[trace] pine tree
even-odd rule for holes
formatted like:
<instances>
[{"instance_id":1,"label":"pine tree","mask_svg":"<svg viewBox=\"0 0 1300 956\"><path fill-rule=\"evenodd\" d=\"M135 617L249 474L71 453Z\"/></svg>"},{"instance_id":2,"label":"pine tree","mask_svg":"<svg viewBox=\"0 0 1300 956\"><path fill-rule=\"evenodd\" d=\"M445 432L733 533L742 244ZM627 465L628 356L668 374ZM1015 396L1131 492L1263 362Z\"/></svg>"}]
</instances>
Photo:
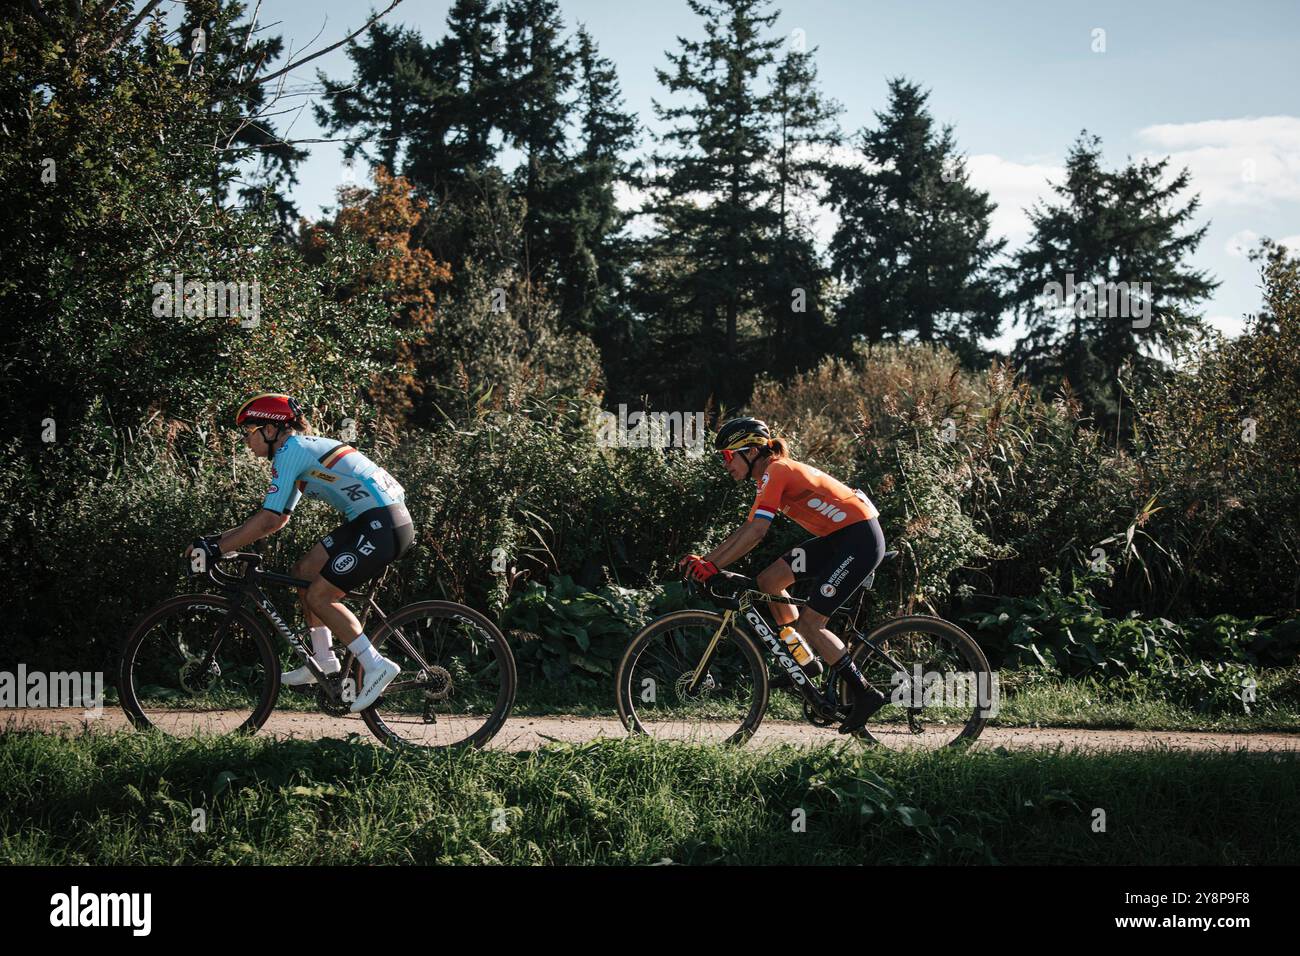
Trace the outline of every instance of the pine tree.
<instances>
[{"instance_id":1,"label":"pine tree","mask_svg":"<svg viewBox=\"0 0 1300 956\"><path fill-rule=\"evenodd\" d=\"M1183 259L1195 251L1209 225L1182 233L1200 203L1195 196L1179 208L1179 197L1191 182L1187 169L1171 178L1167 174L1168 161L1131 163L1114 173L1102 169L1100 139L1083 132L1067 156L1065 181L1052 187L1060 202L1035 205L1030 212L1034 233L1008 269L1017 315L1028 330L1018 343L1013 357L1035 382L1052 387L1066 381L1104 426L1116 425L1121 393L1118 378L1127 365L1135 382L1160 370L1162 353L1173 353L1196 337L1204 326L1190 309L1219 285L1204 272L1183 267Z\"/></svg>"},{"instance_id":2,"label":"pine tree","mask_svg":"<svg viewBox=\"0 0 1300 956\"><path fill-rule=\"evenodd\" d=\"M500 115L506 93L503 60L505 53L498 33L503 13L491 0L455 0L447 17L448 34L434 47L433 58L437 75L445 86L445 94L431 106L436 115L427 128L441 135L424 135L413 147L410 174L435 191L448 190L455 193L467 174L484 171L496 162L497 148L491 135L500 125Z\"/></svg>"},{"instance_id":3,"label":"pine tree","mask_svg":"<svg viewBox=\"0 0 1300 956\"><path fill-rule=\"evenodd\" d=\"M775 72L772 93L774 140L772 175L775 191L777 227L768 259L768 310L771 317L769 365L782 361L800 367L811 365L821 357L825 332L821 290L828 277L815 248L810 222L798 214L796 204L814 200L818 174L826 173L826 150L840 143L840 134L834 120L843 108L818 92L814 51L790 48Z\"/></svg>"},{"instance_id":4,"label":"pine tree","mask_svg":"<svg viewBox=\"0 0 1300 956\"><path fill-rule=\"evenodd\" d=\"M315 119L331 136L345 131L349 138L341 153L349 162L359 155L373 165L397 171L405 164L399 161L414 138L429 135L419 127L428 119L432 104L440 99L441 84L435 74L432 50L417 32L401 27L391 27L379 22L368 29L365 44L349 43L346 50L353 67L353 77L343 81L331 81L321 70L316 73L324 91L325 104L314 106Z\"/></svg>"},{"instance_id":5,"label":"pine tree","mask_svg":"<svg viewBox=\"0 0 1300 956\"><path fill-rule=\"evenodd\" d=\"M889 107L876 115L878 127L863 129L858 137L862 166L839 166L829 171L829 202L841 219L830 244L832 267L847 289L837 320L843 335L873 340L908 338L945 345L971 363L980 357L979 338L996 335L1002 303L991 265L1004 243L988 239L989 219L995 207L986 193L971 187L950 126L937 131L926 107L928 92L902 78L889 81Z\"/></svg>"},{"instance_id":6,"label":"pine tree","mask_svg":"<svg viewBox=\"0 0 1300 956\"><path fill-rule=\"evenodd\" d=\"M524 244L519 257L527 283L548 292L558 283L568 218L575 212L564 187L568 164L568 128L573 105L568 98L575 80L575 54L564 34L564 25L556 0L508 0L504 8L505 42L502 63L506 78L501 124L508 143L522 153L522 163L512 176L515 195L525 203Z\"/></svg>"},{"instance_id":7,"label":"pine tree","mask_svg":"<svg viewBox=\"0 0 1300 956\"><path fill-rule=\"evenodd\" d=\"M636 145L637 119L624 110L617 74L611 61L600 56L594 40L583 26L576 34L577 98L575 104L580 140L561 191L568 196L571 211L558 238L561 250L559 286L562 313L572 326L591 333L608 361L629 344L626 308L621 296L623 278L630 265L630 245L622 233L631 215L618 207L616 186L632 181L636 167L624 158ZM607 380L617 380L607 363Z\"/></svg>"},{"instance_id":8,"label":"pine tree","mask_svg":"<svg viewBox=\"0 0 1300 956\"><path fill-rule=\"evenodd\" d=\"M705 40L684 40L680 53L667 53L672 70L656 70L659 81L673 94L686 93L693 101L673 107L654 102L655 115L672 126L658 141L676 151L656 151L650 185L653 196L647 211L654 216L658 230L645 245L640 277L642 310L650 315L659 359L650 364L650 386L682 398L702 399L713 390L732 400L746 396L756 368L741 359L740 316L762 302L765 288L764 261L776 223L769 158L772 152L771 96L759 87L759 74L773 63L781 40L761 37L778 15L763 12L768 0L722 0L716 5L688 0L691 10L704 19Z\"/></svg>"}]
</instances>

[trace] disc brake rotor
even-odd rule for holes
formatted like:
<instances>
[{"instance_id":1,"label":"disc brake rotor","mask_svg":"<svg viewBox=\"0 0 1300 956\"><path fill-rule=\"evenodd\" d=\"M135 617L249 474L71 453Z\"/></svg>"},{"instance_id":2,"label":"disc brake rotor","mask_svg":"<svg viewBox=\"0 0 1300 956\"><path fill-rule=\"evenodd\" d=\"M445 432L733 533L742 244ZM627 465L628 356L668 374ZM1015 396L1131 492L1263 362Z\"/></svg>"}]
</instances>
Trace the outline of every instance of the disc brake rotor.
<instances>
[{"instance_id":1,"label":"disc brake rotor","mask_svg":"<svg viewBox=\"0 0 1300 956\"><path fill-rule=\"evenodd\" d=\"M202 659L194 658L185 662L179 670L179 679L182 686L191 694L200 695L207 692L221 675L220 665L214 660L210 664L206 670L201 669Z\"/></svg>"},{"instance_id":2,"label":"disc brake rotor","mask_svg":"<svg viewBox=\"0 0 1300 956\"><path fill-rule=\"evenodd\" d=\"M693 692L689 689L694 675L694 671L686 671L675 680L675 690L679 700L698 700L702 699L720 686L710 673L706 673L704 677Z\"/></svg>"}]
</instances>

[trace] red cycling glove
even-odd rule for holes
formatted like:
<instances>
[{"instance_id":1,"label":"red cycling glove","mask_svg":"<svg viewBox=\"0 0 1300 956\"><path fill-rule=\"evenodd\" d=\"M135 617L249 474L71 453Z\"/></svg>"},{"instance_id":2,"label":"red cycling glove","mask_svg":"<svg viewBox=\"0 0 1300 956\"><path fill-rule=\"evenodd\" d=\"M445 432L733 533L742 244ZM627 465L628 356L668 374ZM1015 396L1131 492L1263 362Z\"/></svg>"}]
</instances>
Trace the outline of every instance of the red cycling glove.
<instances>
[{"instance_id":1,"label":"red cycling glove","mask_svg":"<svg viewBox=\"0 0 1300 956\"><path fill-rule=\"evenodd\" d=\"M686 556L679 561L678 566L690 579L703 583L719 572L719 568L713 562L704 560L699 555L691 554Z\"/></svg>"}]
</instances>

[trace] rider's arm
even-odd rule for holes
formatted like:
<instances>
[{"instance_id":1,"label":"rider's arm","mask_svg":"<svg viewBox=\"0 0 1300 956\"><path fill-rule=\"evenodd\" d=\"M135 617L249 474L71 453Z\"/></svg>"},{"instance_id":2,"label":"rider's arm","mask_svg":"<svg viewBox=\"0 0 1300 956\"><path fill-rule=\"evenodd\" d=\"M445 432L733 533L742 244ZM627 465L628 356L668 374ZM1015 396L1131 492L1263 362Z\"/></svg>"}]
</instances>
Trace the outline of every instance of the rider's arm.
<instances>
[{"instance_id":1,"label":"rider's arm","mask_svg":"<svg viewBox=\"0 0 1300 956\"><path fill-rule=\"evenodd\" d=\"M724 567L735 562L755 548L766 534L776 514L781 511L782 498L787 475L785 469L770 463L758 483L758 491L746 522L726 539L705 558L719 567Z\"/></svg>"},{"instance_id":2,"label":"rider's arm","mask_svg":"<svg viewBox=\"0 0 1300 956\"><path fill-rule=\"evenodd\" d=\"M771 524L770 520L758 518L749 521L730 535L716 548L705 556L705 560L712 562L720 568L730 565L751 551L765 536Z\"/></svg>"},{"instance_id":3,"label":"rider's arm","mask_svg":"<svg viewBox=\"0 0 1300 956\"><path fill-rule=\"evenodd\" d=\"M222 534L220 542L221 552L237 551L250 544L280 530L290 521L289 514L279 514L263 508L255 513L241 525Z\"/></svg>"}]
</instances>

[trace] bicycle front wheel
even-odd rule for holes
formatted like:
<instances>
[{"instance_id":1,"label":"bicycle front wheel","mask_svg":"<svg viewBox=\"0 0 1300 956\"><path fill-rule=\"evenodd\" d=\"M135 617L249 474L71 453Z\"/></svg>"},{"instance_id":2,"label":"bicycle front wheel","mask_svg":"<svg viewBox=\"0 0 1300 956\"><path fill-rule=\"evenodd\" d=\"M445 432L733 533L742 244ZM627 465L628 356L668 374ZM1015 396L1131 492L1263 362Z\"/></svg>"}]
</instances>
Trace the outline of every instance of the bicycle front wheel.
<instances>
[{"instance_id":1,"label":"bicycle front wheel","mask_svg":"<svg viewBox=\"0 0 1300 956\"><path fill-rule=\"evenodd\" d=\"M618 715L630 733L647 735L658 739L694 742L744 744L759 726L768 702L767 665L747 634L731 626L719 635L725 621L721 614L688 610L662 616L635 636L624 653L616 673ZM714 650L701 674L700 665L711 644Z\"/></svg>"},{"instance_id":2,"label":"bicycle front wheel","mask_svg":"<svg viewBox=\"0 0 1300 956\"><path fill-rule=\"evenodd\" d=\"M391 747L437 748L466 746L481 747L499 731L507 719L515 700L517 677L514 657L508 642L493 622L470 607L446 601L428 601L407 605L388 617L376 631L371 643L385 656L403 669L374 704L361 715L375 736ZM354 657L349 672L359 689L364 672Z\"/></svg>"},{"instance_id":3,"label":"bicycle front wheel","mask_svg":"<svg viewBox=\"0 0 1300 956\"><path fill-rule=\"evenodd\" d=\"M118 686L121 703L129 719L138 729L156 729L173 736L254 732L264 724L273 709L279 688L280 668L272 641L259 622L244 609L232 616L232 604L224 595L192 594L171 598L144 616L127 639L119 665ZM225 627L215 654L209 653Z\"/></svg>"}]
</instances>

